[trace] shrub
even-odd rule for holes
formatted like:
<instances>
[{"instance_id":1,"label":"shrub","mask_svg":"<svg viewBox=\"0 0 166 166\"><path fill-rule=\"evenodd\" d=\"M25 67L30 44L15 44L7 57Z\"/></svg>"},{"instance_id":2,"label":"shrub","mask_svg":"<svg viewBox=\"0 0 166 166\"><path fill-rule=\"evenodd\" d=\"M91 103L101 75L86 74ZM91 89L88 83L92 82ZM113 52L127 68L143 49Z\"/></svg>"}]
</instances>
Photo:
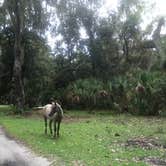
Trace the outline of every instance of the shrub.
<instances>
[{"instance_id":1,"label":"shrub","mask_svg":"<svg viewBox=\"0 0 166 166\"><path fill-rule=\"evenodd\" d=\"M92 79L82 79L78 80L72 84L68 86L66 96L68 105L83 108L104 108L108 107L110 97L107 89L105 89L104 84L102 81L96 79L90 78Z\"/></svg>"},{"instance_id":2,"label":"shrub","mask_svg":"<svg viewBox=\"0 0 166 166\"><path fill-rule=\"evenodd\" d=\"M81 79L76 81L71 84L65 89L61 90L62 89L56 90L54 96L62 101L69 108L79 108L84 109L82 108L99 109L113 109L118 112L122 112L127 111L131 113L142 115L157 115L164 110L166 110L166 74L163 72L151 72L149 73L145 71L140 70L136 70L132 72L129 72L125 75L112 78L110 81L104 82L93 78L87 79ZM144 88L144 93L136 93L136 87L139 82Z\"/></svg>"}]
</instances>

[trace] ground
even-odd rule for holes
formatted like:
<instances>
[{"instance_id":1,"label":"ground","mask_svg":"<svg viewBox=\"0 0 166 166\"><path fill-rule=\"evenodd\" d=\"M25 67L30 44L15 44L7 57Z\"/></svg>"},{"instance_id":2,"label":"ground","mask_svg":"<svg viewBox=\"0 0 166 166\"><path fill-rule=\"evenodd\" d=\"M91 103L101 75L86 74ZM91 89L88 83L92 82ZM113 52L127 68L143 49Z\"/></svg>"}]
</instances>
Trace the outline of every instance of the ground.
<instances>
[{"instance_id":1,"label":"ground","mask_svg":"<svg viewBox=\"0 0 166 166\"><path fill-rule=\"evenodd\" d=\"M166 124L165 118L157 117L139 117L125 114L123 115L117 115L110 112L100 111L96 113L95 112L81 111L65 111L65 117L61 125L60 136L58 139L54 139L49 135L44 135L44 123L42 117L38 113L33 115L29 114L25 116L6 116L4 115L0 116L0 123L10 135L16 139L18 139L23 142L37 153L48 158L50 161L54 161L54 165L94 166L126 166L124 165L137 166L151 165L154 166L162 166L166 165Z\"/></svg>"},{"instance_id":2,"label":"ground","mask_svg":"<svg viewBox=\"0 0 166 166\"><path fill-rule=\"evenodd\" d=\"M11 139L5 135L5 133L1 127L0 130L0 165L7 166L32 166L30 165L37 166L49 166L50 164L50 163L46 158L40 157L37 156L32 153L30 149L27 148L19 142L19 143Z\"/></svg>"}]
</instances>

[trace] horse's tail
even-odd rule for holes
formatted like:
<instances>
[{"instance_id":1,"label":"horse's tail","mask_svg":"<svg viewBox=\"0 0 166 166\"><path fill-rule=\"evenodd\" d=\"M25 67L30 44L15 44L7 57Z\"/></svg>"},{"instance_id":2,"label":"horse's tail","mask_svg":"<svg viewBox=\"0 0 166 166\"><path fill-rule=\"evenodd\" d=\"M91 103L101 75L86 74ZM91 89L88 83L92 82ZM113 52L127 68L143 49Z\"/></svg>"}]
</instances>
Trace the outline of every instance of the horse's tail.
<instances>
[{"instance_id":1,"label":"horse's tail","mask_svg":"<svg viewBox=\"0 0 166 166\"><path fill-rule=\"evenodd\" d=\"M34 107L33 110L39 110L44 108L44 106L39 106L41 107Z\"/></svg>"}]
</instances>

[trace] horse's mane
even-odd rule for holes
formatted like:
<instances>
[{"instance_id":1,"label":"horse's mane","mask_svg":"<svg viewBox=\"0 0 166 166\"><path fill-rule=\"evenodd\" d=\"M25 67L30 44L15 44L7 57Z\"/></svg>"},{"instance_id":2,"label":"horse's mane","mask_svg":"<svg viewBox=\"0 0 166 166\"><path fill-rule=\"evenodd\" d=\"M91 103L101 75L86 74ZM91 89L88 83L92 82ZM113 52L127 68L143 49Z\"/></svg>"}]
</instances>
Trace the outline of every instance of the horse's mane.
<instances>
[{"instance_id":1,"label":"horse's mane","mask_svg":"<svg viewBox=\"0 0 166 166\"><path fill-rule=\"evenodd\" d=\"M63 115L63 110L60 104L56 102L57 112L61 114L62 117Z\"/></svg>"}]
</instances>

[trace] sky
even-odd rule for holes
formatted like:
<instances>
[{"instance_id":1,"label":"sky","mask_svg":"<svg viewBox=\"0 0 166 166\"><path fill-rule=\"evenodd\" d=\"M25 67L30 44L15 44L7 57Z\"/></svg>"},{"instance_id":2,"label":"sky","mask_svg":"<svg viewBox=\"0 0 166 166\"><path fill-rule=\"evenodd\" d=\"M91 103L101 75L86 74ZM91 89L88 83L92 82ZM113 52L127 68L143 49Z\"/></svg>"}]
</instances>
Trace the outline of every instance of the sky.
<instances>
[{"instance_id":1,"label":"sky","mask_svg":"<svg viewBox=\"0 0 166 166\"><path fill-rule=\"evenodd\" d=\"M153 9L153 13L151 14L156 15L166 15L166 0L145 0L144 1L148 3L146 4L153 4L154 2L155 6L155 9ZM105 1L105 5L104 6L109 9L110 8L116 9L118 2L118 0L103 0Z\"/></svg>"},{"instance_id":2,"label":"sky","mask_svg":"<svg viewBox=\"0 0 166 166\"><path fill-rule=\"evenodd\" d=\"M149 10L144 17L144 20L145 24L151 21L152 19L153 18L157 16L166 16L166 0L144 0L148 8L149 7L150 9ZM118 4L118 0L104 0L105 3L103 4L105 4L101 10L101 12L100 12L102 16L105 16L107 12L108 9L108 11L112 10L116 10ZM154 5L152 6L154 6L153 9L150 8L150 6Z\"/></svg>"}]
</instances>

